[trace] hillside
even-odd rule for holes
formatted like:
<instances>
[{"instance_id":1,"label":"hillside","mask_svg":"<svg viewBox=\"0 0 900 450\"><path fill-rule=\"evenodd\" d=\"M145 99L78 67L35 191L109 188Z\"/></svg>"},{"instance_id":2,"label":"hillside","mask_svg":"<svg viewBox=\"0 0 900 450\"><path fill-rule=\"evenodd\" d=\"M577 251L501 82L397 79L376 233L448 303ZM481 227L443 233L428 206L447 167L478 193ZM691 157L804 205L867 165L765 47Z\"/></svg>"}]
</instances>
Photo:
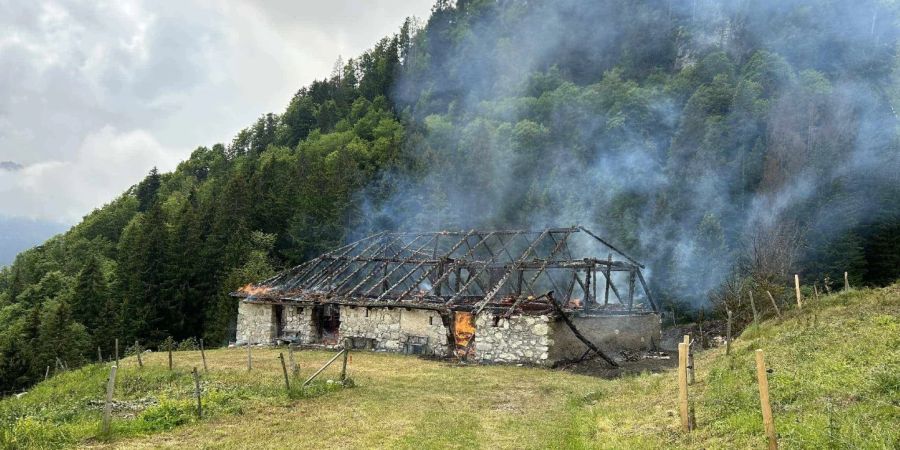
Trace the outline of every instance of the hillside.
<instances>
[{"instance_id":1,"label":"hillside","mask_svg":"<svg viewBox=\"0 0 900 450\"><path fill-rule=\"evenodd\" d=\"M647 265L651 287L665 310L680 316L741 305L741 286L753 286L784 298L794 272L815 286L833 288L847 271L853 286L882 286L900 279L900 149L898 142L900 3L877 0L724 2L691 0L627 0L530 2L487 0L438 0L426 21L409 20L361 55L338 63L332 74L299 89L280 113L264 114L228 142L200 146L170 174L153 171L113 201L93 211L69 231L17 256L13 264L0 270L0 392L14 392L31 387L58 358L72 368L95 361L96 348L109 355L115 338L156 348L169 336L178 342L202 336L213 347L233 341L237 306L227 293L363 235L384 230L418 230L585 225ZM741 326L747 323L746 304L739 313Z\"/></svg>"},{"instance_id":2,"label":"hillside","mask_svg":"<svg viewBox=\"0 0 900 450\"><path fill-rule=\"evenodd\" d=\"M116 409L112 436L97 439L107 365L93 365L52 377L21 398L0 401L0 440L4 447L89 445L99 447L127 447L308 448L453 448L548 448L763 448L765 443L758 401L753 353L757 347L766 351L772 405L781 445L786 448L895 448L900 442L900 377L900 284L879 290L859 290L823 297L819 303L808 303L804 311L789 310L784 318L769 320L742 333L728 357L720 347L701 352L696 356L697 380L690 390L695 401L698 429L688 435L678 430L675 371L606 380L554 370L509 366L465 366L398 355L363 352L354 354L348 371L357 386L345 389L316 387L308 394L289 399L285 393L277 349L253 350L253 370L248 372L243 348L208 351L209 373L202 375L206 416L198 422L193 415L191 367L201 366L198 351L175 352L175 372L168 372L165 353L146 354L144 368L137 368L134 356L123 360L115 398L123 406ZM320 351L298 351L302 380L331 355ZM326 370L325 378L337 378L338 367Z\"/></svg>"}]
</instances>

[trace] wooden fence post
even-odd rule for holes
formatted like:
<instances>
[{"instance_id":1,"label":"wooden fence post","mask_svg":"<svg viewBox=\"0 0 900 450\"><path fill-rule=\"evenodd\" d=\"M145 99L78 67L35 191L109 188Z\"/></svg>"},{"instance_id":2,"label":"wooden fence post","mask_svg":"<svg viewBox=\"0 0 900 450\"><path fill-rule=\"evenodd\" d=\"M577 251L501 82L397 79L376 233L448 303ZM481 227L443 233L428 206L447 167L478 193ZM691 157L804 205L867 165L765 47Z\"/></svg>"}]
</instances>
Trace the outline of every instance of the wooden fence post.
<instances>
[{"instance_id":1,"label":"wooden fence post","mask_svg":"<svg viewBox=\"0 0 900 450\"><path fill-rule=\"evenodd\" d=\"M171 342L167 344L168 356L168 367L171 372L173 369L173 358L172 351L173 343Z\"/></svg>"},{"instance_id":2,"label":"wooden fence post","mask_svg":"<svg viewBox=\"0 0 900 450\"><path fill-rule=\"evenodd\" d=\"M200 345L200 348L202 361L205 373L208 373L208 369L206 360L205 355L204 341L201 337L199 341Z\"/></svg>"},{"instance_id":3,"label":"wooden fence post","mask_svg":"<svg viewBox=\"0 0 900 450\"><path fill-rule=\"evenodd\" d=\"M802 309L802 301L800 287L799 275L795 273L794 281L795 279L795 288L796 300L798 309Z\"/></svg>"},{"instance_id":4,"label":"wooden fence post","mask_svg":"<svg viewBox=\"0 0 900 450\"><path fill-rule=\"evenodd\" d=\"M116 364L114 365L118 366L119 364L119 340L117 337L115 340L115 360Z\"/></svg>"},{"instance_id":5,"label":"wooden fence post","mask_svg":"<svg viewBox=\"0 0 900 450\"><path fill-rule=\"evenodd\" d=\"M776 302L770 291L767 290L766 292L775 310L776 314L779 318L781 318L781 314Z\"/></svg>"},{"instance_id":6,"label":"wooden fence post","mask_svg":"<svg viewBox=\"0 0 900 450\"><path fill-rule=\"evenodd\" d=\"M97 348L98 360L98 362L103 362L102 354L101 352L101 348L99 345Z\"/></svg>"},{"instance_id":7,"label":"wooden fence post","mask_svg":"<svg viewBox=\"0 0 900 450\"><path fill-rule=\"evenodd\" d=\"M690 431L689 413L688 406L687 362L688 348L688 344L679 342L678 347L679 354L678 367L678 379L679 395L678 399L681 424L684 431Z\"/></svg>"},{"instance_id":8,"label":"wooden fence post","mask_svg":"<svg viewBox=\"0 0 900 450\"><path fill-rule=\"evenodd\" d=\"M347 366L348 363L349 349L345 347L341 373L341 374L340 378L343 383L346 380Z\"/></svg>"},{"instance_id":9,"label":"wooden fence post","mask_svg":"<svg viewBox=\"0 0 900 450\"><path fill-rule=\"evenodd\" d=\"M252 368L252 360L251 345L249 341L248 340L247 347L247 369L249 372Z\"/></svg>"},{"instance_id":10,"label":"wooden fence post","mask_svg":"<svg viewBox=\"0 0 900 450\"><path fill-rule=\"evenodd\" d=\"M850 288L849 280L847 271L845 271L844 274L844 290L849 290Z\"/></svg>"},{"instance_id":11,"label":"wooden fence post","mask_svg":"<svg viewBox=\"0 0 900 450\"><path fill-rule=\"evenodd\" d=\"M296 377L298 375L299 371L299 366L298 366L294 357L294 353L293 349L289 344L288 348L289 352L289 361L292 368L292 375Z\"/></svg>"},{"instance_id":12,"label":"wooden fence post","mask_svg":"<svg viewBox=\"0 0 900 450\"><path fill-rule=\"evenodd\" d=\"M756 364L761 406L764 426L768 441L768 449L773 450L778 448L776 433L769 398L769 391L763 350L757 348L756 353Z\"/></svg>"},{"instance_id":13,"label":"wooden fence post","mask_svg":"<svg viewBox=\"0 0 900 450\"><path fill-rule=\"evenodd\" d=\"M730 354L731 345L732 337L732 323L733 315L731 310L727 310L727 315L726 338L726 355Z\"/></svg>"},{"instance_id":14,"label":"wooden fence post","mask_svg":"<svg viewBox=\"0 0 900 450\"><path fill-rule=\"evenodd\" d=\"M116 378L117 366L113 365L110 370L110 373L107 385L106 399L105 403L101 430L103 434L109 434L110 429L112 402Z\"/></svg>"},{"instance_id":15,"label":"wooden fence post","mask_svg":"<svg viewBox=\"0 0 900 450\"><path fill-rule=\"evenodd\" d=\"M693 386L694 382L694 370L692 346L690 335L684 335L684 343L687 347L687 366L689 378L688 379L688 383Z\"/></svg>"},{"instance_id":16,"label":"wooden fence post","mask_svg":"<svg viewBox=\"0 0 900 450\"><path fill-rule=\"evenodd\" d=\"M139 367L143 368L142 355L142 351L138 340L135 340L135 344L134 345L136 353L139 366Z\"/></svg>"},{"instance_id":17,"label":"wooden fence post","mask_svg":"<svg viewBox=\"0 0 900 450\"><path fill-rule=\"evenodd\" d=\"M195 395L197 402L197 416L202 419L202 404L201 397L200 380L198 371L196 367L194 367L192 372L195 386Z\"/></svg>"},{"instance_id":18,"label":"wooden fence post","mask_svg":"<svg viewBox=\"0 0 900 450\"><path fill-rule=\"evenodd\" d=\"M283 374L286 387L286 391L289 395L290 393L290 384L284 356L282 352L280 352L279 357L283 371Z\"/></svg>"},{"instance_id":19,"label":"wooden fence post","mask_svg":"<svg viewBox=\"0 0 900 450\"><path fill-rule=\"evenodd\" d=\"M49 377L50 366L49 365L47 366L46 367L44 379L46 381Z\"/></svg>"}]
</instances>

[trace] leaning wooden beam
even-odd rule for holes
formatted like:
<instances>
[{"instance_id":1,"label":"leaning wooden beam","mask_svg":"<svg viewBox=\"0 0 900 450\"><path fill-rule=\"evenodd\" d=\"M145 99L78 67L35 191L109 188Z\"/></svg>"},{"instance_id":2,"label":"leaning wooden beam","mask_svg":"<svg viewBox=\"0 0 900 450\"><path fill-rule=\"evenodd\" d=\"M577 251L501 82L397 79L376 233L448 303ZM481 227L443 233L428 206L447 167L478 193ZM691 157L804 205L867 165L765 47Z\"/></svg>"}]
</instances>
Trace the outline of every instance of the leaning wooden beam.
<instances>
[{"instance_id":1,"label":"leaning wooden beam","mask_svg":"<svg viewBox=\"0 0 900 450\"><path fill-rule=\"evenodd\" d=\"M631 257L610 244L584 227L579 225L579 229L585 232L589 235L594 238L607 247L641 268L644 268L644 266Z\"/></svg>"},{"instance_id":2,"label":"leaning wooden beam","mask_svg":"<svg viewBox=\"0 0 900 450\"><path fill-rule=\"evenodd\" d=\"M643 290L649 301L654 312L659 312L658 308L650 290L640 270L637 270L637 275L640 282Z\"/></svg>"},{"instance_id":3,"label":"leaning wooden beam","mask_svg":"<svg viewBox=\"0 0 900 450\"><path fill-rule=\"evenodd\" d=\"M348 351L346 348L340 351L335 355L326 363L306 380L302 385L303 388L308 385L312 381L322 372L334 362L339 357L343 354Z\"/></svg>"},{"instance_id":4,"label":"leaning wooden beam","mask_svg":"<svg viewBox=\"0 0 900 450\"><path fill-rule=\"evenodd\" d=\"M571 320L561 307L557 303L553 297L552 291L545 294L549 301L549 302L567 325L572 331L574 335L605 361L613 367L620 367L617 363L604 353L594 344L580 333Z\"/></svg>"}]
</instances>

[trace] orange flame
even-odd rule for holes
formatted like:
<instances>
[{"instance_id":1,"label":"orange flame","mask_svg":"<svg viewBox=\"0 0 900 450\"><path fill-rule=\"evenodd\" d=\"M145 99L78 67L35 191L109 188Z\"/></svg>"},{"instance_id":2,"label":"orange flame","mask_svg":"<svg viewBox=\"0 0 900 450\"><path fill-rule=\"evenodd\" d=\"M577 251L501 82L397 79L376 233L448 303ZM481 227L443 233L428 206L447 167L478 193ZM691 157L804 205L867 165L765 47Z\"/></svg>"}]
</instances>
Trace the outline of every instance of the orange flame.
<instances>
[{"instance_id":1,"label":"orange flame","mask_svg":"<svg viewBox=\"0 0 900 450\"><path fill-rule=\"evenodd\" d=\"M250 296L258 296L267 294L271 289L271 287L263 286L256 286L251 283L241 287L239 291Z\"/></svg>"}]
</instances>

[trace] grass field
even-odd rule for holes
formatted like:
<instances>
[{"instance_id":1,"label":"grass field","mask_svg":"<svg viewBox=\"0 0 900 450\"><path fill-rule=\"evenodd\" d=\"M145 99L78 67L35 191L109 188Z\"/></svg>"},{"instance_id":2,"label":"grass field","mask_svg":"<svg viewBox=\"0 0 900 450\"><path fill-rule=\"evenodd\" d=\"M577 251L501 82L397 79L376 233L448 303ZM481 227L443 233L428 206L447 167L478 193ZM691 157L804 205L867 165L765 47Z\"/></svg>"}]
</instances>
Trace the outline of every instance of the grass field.
<instances>
[{"instance_id":1,"label":"grass field","mask_svg":"<svg viewBox=\"0 0 900 450\"><path fill-rule=\"evenodd\" d=\"M691 388L699 428L690 434L679 432L674 371L606 380L555 370L509 366L466 366L383 353L353 353L349 373L356 387L342 388L322 382L309 392L286 395L277 349L253 349L253 371L247 371L245 349L208 350L209 373L203 376L205 417L198 421L193 414L191 368L202 367L198 352L175 352L175 371L168 372L166 354L147 355L141 370L132 357L122 361L115 399L121 401L110 436L99 436L100 406L90 402L102 399L108 366L94 365L53 377L21 398L0 400L0 445L6 448L106 447L145 448L450 448L765 448L753 362L753 349L764 348L771 372L769 379L776 426L782 448L898 448L900 439L900 287L855 291L824 298L819 305L809 304L803 312L789 311L783 320L771 320L744 332L729 357L719 348L697 354L697 383ZM303 379L334 353L304 350L297 354ZM323 379L337 379L339 364L326 371Z\"/></svg>"}]
</instances>

